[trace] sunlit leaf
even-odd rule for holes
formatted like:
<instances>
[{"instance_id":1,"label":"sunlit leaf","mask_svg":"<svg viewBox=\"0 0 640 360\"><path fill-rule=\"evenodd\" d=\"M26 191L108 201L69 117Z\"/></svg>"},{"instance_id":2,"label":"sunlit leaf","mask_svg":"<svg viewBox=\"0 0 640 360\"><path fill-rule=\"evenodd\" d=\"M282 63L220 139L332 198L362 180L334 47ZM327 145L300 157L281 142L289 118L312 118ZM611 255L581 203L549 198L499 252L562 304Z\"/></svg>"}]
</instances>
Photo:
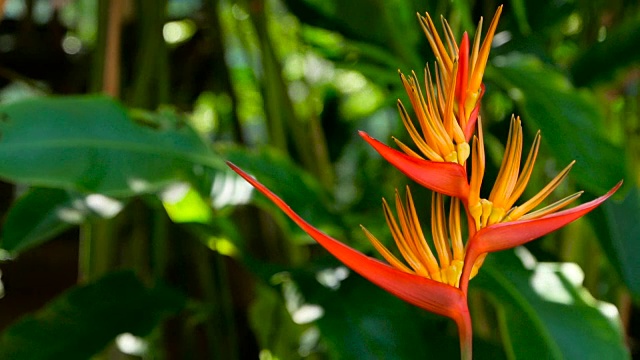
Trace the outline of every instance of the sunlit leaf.
<instances>
[{"instance_id":1,"label":"sunlit leaf","mask_svg":"<svg viewBox=\"0 0 640 360\"><path fill-rule=\"evenodd\" d=\"M73 226L94 218L110 218L116 215L124 207L124 202L97 194L84 195L58 189L32 188L11 205L2 228L0 248L15 254L40 244L52 238Z\"/></svg>"},{"instance_id":2,"label":"sunlit leaf","mask_svg":"<svg viewBox=\"0 0 640 360\"><path fill-rule=\"evenodd\" d=\"M0 359L86 359L100 351L119 334L128 333L138 336L146 336L157 326L162 319L183 309L185 305L185 298L179 293L165 286L159 285L153 288L146 288L132 272L122 272L110 274L89 285L74 288L61 295L41 310L24 318L4 331L0 338Z\"/></svg>"},{"instance_id":3,"label":"sunlit leaf","mask_svg":"<svg viewBox=\"0 0 640 360\"><path fill-rule=\"evenodd\" d=\"M186 184L178 184L168 188L162 195L162 200L163 206L169 217L174 223L206 223L211 220L212 216L211 207L199 193Z\"/></svg>"},{"instance_id":4,"label":"sunlit leaf","mask_svg":"<svg viewBox=\"0 0 640 360\"><path fill-rule=\"evenodd\" d=\"M539 263L525 248L520 248L515 251L507 251L490 254L478 276L471 281L473 287L484 290L497 305L501 331L507 350L513 358L524 359L597 359L610 358L620 359L629 358L629 352L625 345L618 312L613 305L595 300L582 285L584 274L576 264L566 263Z\"/></svg>"}]
</instances>

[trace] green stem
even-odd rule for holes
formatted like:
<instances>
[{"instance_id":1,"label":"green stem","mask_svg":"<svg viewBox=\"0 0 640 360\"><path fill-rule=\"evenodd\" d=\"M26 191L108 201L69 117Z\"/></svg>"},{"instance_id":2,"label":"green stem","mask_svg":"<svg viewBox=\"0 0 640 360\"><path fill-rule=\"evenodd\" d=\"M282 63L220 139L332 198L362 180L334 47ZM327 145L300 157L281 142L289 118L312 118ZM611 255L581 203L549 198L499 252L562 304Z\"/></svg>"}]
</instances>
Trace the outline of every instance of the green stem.
<instances>
[{"instance_id":1,"label":"green stem","mask_svg":"<svg viewBox=\"0 0 640 360\"><path fill-rule=\"evenodd\" d=\"M263 92L271 144L288 154L288 138L292 141L296 153L305 169L317 176L323 185L329 188L333 186L333 170L329 159L326 140L319 122L316 116L312 116L305 120L299 119L295 112L294 105L288 94L288 85L283 76L283 67L279 59L267 25L267 19L264 9L265 4L263 0L253 0L251 15L258 35L261 48L263 68L264 68ZM287 138L287 129L291 135Z\"/></svg>"},{"instance_id":2,"label":"green stem","mask_svg":"<svg viewBox=\"0 0 640 360\"><path fill-rule=\"evenodd\" d=\"M219 318L217 312L220 308L217 297L217 291L214 276L213 278L211 268L209 265L209 258L210 252L203 249L202 244L194 242L190 244L192 253L192 257L195 268L198 285L202 294L203 301L214 310L203 323L203 326L208 345L210 346L211 354L223 358L224 351L225 347L222 342L223 336L223 332L220 326L215 326L214 321Z\"/></svg>"},{"instance_id":3,"label":"green stem","mask_svg":"<svg viewBox=\"0 0 640 360\"><path fill-rule=\"evenodd\" d=\"M309 130L307 133L310 139L311 149L316 166L316 170L315 172L323 186L328 189L333 189L335 178L334 170L330 160L326 137L322 128L320 120L317 116L311 116L309 120Z\"/></svg>"},{"instance_id":4,"label":"green stem","mask_svg":"<svg viewBox=\"0 0 640 360\"><path fill-rule=\"evenodd\" d=\"M103 219L81 225L81 234L79 259L80 281L86 282L96 278L110 271L114 264L114 257L116 244L113 238L113 225L111 221Z\"/></svg>"},{"instance_id":5,"label":"green stem","mask_svg":"<svg viewBox=\"0 0 640 360\"><path fill-rule=\"evenodd\" d=\"M224 94L229 97L231 104L229 115L229 120L233 126L235 142L239 144L245 144L246 142L243 130L238 115L237 108L238 100L224 55L226 51L225 40L226 32L233 32L235 31L223 28L222 14L220 10L220 5L218 0L210 0L204 3L204 12L211 14L209 25L204 30L207 34L213 49L214 58L211 65L211 70L213 75L212 82L212 87L215 94Z\"/></svg>"},{"instance_id":6,"label":"green stem","mask_svg":"<svg viewBox=\"0 0 640 360\"><path fill-rule=\"evenodd\" d=\"M286 120L294 121L294 114L292 109L286 101L288 97L286 93L286 86L281 76L282 72L278 62L268 33L267 20L264 13L264 7L265 5L263 0L253 0L250 7L252 10L250 14L256 29L260 46L264 77L262 80L263 98L264 98L267 121L267 126L270 138L270 144L286 154L288 153L286 130Z\"/></svg>"},{"instance_id":7,"label":"green stem","mask_svg":"<svg viewBox=\"0 0 640 360\"><path fill-rule=\"evenodd\" d=\"M224 256L217 252L213 253L214 261L215 273L217 276L220 287L218 292L220 299L220 305L221 317L225 323L223 327L225 330L227 347L229 351L227 352L228 359L239 359L238 351L237 350L239 344L236 337L237 331L235 325L233 302L230 289L229 275L227 269Z\"/></svg>"},{"instance_id":8,"label":"green stem","mask_svg":"<svg viewBox=\"0 0 640 360\"><path fill-rule=\"evenodd\" d=\"M92 60L92 71L90 81L90 92L101 92L103 88L103 79L105 58L107 43L107 28L109 16L109 2L105 0L98 0L98 18L96 42Z\"/></svg>"},{"instance_id":9,"label":"green stem","mask_svg":"<svg viewBox=\"0 0 640 360\"><path fill-rule=\"evenodd\" d=\"M165 0L158 1L154 0L139 0L139 7L137 12L140 26L140 44L139 51L137 55L136 74L133 86L133 92L131 97L133 106L148 108L156 108L162 96L168 96L168 89L160 89L161 82L166 88L169 82L162 79L166 76L167 67L162 65L167 63L167 59L160 59L166 55L164 40L162 34L162 29L164 22L166 4Z\"/></svg>"},{"instance_id":10,"label":"green stem","mask_svg":"<svg viewBox=\"0 0 640 360\"><path fill-rule=\"evenodd\" d=\"M91 277L91 265L92 261L91 250L91 226L88 222L80 225L79 248L79 257L78 266L79 282L83 283L87 282Z\"/></svg>"},{"instance_id":11,"label":"green stem","mask_svg":"<svg viewBox=\"0 0 640 360\"><path fill-rule=\"evenodd\" d=\"M160 43L158 48L157 71L157 82L156 86L157 94L157 100L159 104L164 104L169 103L170 99L170 76L169 53L167 46L164 42L164 38L160 37ZM161 22L164 18L163 14L161 14Z\"/></svg>"},{"instance_id":12,"label":"green stem","mask_svg":"<svg viewBox=\"0 0 640 360\"><path fill-rule=\"evenodd\" d=\"M139 277L146 282L150 282L149 243L149 238L148 223L146 219L149 209L143 205L140 201L136 201L131 204L131 216L133 220L133 227L131 233L132 237L130 241L131 247L131 266L136 272Z\"/></svg>"},{"instance_id":13,"label":"green stem","mask_svg":"<svg viewBox=\"0 0 640 360\"><path fill-rule=\"evenodd\" d=\"M160 201L153 201L148 211L151 211L151 224L148 254L151 257L148 264L151 278L153 282L165 280L169 261L170 250L169 235L169 220ZM175 334L169 333L166 321L155 328L148 340L152 351L149 358L160 359L166 359L169 357L167 353L166 341L171 338L175 338Z\"/></svg>"},{"instance_id":14,"label":"green stem","mask_svg":"<svg viewBox=\"0 0 640 360\"><path fill-rule=\"evenodd\" d=\"M154 279L163 279L165 278L169 261L170 245L168 233L169 229L169 221L162 207L153 209L153 218L152 243L153 261L152 270Z\"/></svg>"},{"instance_id":15,"label":"green stem","mask_svg":"<svg viewBox=\"0 0 640 360\"><path fill-rule=\"evenodd\" d=\"M115 98L120 98L121 51L122 19L124 8L124 0L113 0L109 3L108 12L109 16L107 26L105 54L103 72L102 91L107 94Z\"/></svg>"},{"instance_id":16,"label":"green stem","mask_svg":"<svg viewBox=\"0 0 640 360\"><path fill-rule=\"evenodd\" d=\"M472 360L472 350L473 334L472 323L470 315L468 308L460 314L460 318L456 320L458 327L459 337L460 341L461 359L464 360Z\"/></svg>"}]
</instances>

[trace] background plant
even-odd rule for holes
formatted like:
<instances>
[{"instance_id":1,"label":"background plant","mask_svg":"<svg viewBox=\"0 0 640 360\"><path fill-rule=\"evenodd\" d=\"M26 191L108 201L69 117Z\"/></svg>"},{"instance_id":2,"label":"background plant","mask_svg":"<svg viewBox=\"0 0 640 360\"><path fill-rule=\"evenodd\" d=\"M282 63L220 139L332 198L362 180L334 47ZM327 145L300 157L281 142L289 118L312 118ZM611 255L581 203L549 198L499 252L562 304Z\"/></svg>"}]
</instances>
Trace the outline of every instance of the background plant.
<instances>
[{"instance_id":1,"label":"background plant","mask_svg":"<svg viewBox=\"0 0 640 360\"><path fill-rule=\"evenodd\" d=\"M405 99L395 70L421 69L431 56L414 13L445 14L456 33L475 28L476 18L489 19L499 3L491 1L420 2L408 0L306 1L77 1L53 6L45 1L7 1L0 29L0 73L3 78L0 112L0 171L5 219L2 232L4 298L0 300L0 358L111 358L123 350L132 356L178 358L413 358L436 354L456 356L457 341L454 323L410 307L342 268L273 207L227 170L222 160L230 160L257 175L310 222L364 252L374 253L357 224L387 239L378 200L408 180L372 152L356 133L359 128L382 140L403 133L395 108L396 98ZM585 201L605 192L622 177L626 180L622 193L583 220L524 249L492 255L472 284L477 290L471 300L476 358L594 358L628 357L638 336L637 316L640 291L638 168L638 41L640 37L640 6L634 1L507 1L485 77L484 115L488 178L495 178L511 113L522 115L527 145L539 127L543 140L531 190L542 187L564 164L577 159L566 187L586 190ZM416 205L428 219L428 202Z\"/></svg>"}]
</instances>

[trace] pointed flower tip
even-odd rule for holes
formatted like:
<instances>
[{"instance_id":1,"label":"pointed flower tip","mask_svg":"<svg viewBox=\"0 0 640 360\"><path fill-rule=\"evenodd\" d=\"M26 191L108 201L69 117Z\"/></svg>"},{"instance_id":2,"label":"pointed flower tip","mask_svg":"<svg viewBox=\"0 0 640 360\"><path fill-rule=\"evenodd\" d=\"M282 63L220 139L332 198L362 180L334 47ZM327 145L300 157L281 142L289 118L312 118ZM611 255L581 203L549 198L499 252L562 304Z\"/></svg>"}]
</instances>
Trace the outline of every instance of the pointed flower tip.
<instances>
[{"instance_id":1,"label":"pointed flower tip","mask_svg":"<svg viewBox=\"0 0 640 360\"><path fill-rule=\"evenodd\" d=\"M613 186L615 187L609 191L611 192L612 190L614 193L623 185L624 181L624 179L621 179L616 185L617 186Z\"/></svg>"},{"instance_id":2,"label":"pointed flower tip","mask_svg":"<svg viewBox=\"0 0 640 360\"><path fill-rule=\"evenodd\" d=\"M468 309L466 299L460 289L420 276L401 271L356 250L325 234L305 221L296 213L280 198L250 175L232 163L227 161L227 165L267 197L310 236L340 261L353 270L383 289L407 302L431 312L448 317L460 324L460 319L468 313Z\"/></svg>"},{"instance_id":3,"label":"pointed flower tip","mask_svg":"<svg viewBox=\"0 0 640 360\"><path fill-rule=\"evenodd\" d=\"M225 160L226 165L230 167L233 171L237 173L242 177L246 179L248 176L250 179L250 176L237 166L235 164L228 160Z\"/></svg>"},{"instance_id":4,"label":"pointed flower tip","mask_svg":"<svg viewBox=\"0 0 640 360\"><path fill-rule=\"evenodd\" d=\"M224 160L225 164L235 171L236 169L240 169L237 166L230 161L228 160Z\"/></svg>"}]
</instances>

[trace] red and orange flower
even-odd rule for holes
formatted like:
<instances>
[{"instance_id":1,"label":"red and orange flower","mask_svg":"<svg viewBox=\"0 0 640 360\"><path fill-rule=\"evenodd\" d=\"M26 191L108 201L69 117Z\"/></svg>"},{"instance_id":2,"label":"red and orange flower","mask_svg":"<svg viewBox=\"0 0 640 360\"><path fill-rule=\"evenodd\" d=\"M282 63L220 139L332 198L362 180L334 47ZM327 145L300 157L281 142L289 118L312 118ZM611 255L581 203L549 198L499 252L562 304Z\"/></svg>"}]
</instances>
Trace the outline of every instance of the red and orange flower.
<instances>
[{"instance_id":1,"label":"red and orange flower","mask_svg":"<svg viewBox=\"0 0 640 360\"><path fill-rule=\"evenodd\" d=\"M482 199L480 191L484 175L485 159L482 126L479 111L484 88L482 79L487 62L491 43L502 9L498 7L484 41L480 44L481 19L471 48L466 32L457 46L452 30L443 18L446 48L428 14L419 19L436 57L434 72L426 68L424 96L415 74L409 77L400 76L417 119L417 128L402 102L398 101L400 116L418 152L394 138L401 151L396 150L361 132L361 136L385 159L414 181L432 191L431 222L431 247L419 221L410 190L406 188L404 202L397 190L395 197L395 215L387 201L383 199L383 212L402 259L398 258L363 226L364 233L386 262L368 256L334 239L315 228L297 214L280 198L255 179L234 165L228 165L273 202L299 226L333 255L356 272L387 291L412 304L455 320L459 330L462 358L471 359L472 329L467 300L468 282L479 270L485 257L489 253L516 247L554 231L581 217L605 201L621 186L621 182L603 196L567 210L561 210L580 196L579 192L538 210L534 210L567 176L571 163L532 198L516 206L530 179L540 144L540 132L536 136L526 159L522 165L523 138L521 120L517 117L512 118L504 158L489 196ZM467 230L463 231L463 213L466 217ZM463 233L468 234L467 242L463 241Z\"/></svg>"}]
</instances>

